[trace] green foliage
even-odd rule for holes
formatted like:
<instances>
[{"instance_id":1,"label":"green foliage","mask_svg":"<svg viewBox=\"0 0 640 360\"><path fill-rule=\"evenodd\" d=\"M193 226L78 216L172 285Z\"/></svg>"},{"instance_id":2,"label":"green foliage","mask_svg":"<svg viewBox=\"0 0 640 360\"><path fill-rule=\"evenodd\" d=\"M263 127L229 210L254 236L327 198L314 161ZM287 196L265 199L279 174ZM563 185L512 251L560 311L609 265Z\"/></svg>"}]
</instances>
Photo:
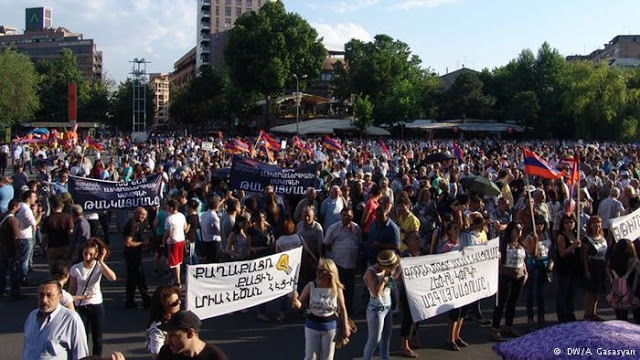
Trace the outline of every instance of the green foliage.
<instances>
[{"instance_id":1,"label":"green foliage","mask_svg":"<svg viewBox=\"0 0 640 360\"><path fill-rule=\"evenodd\" d=\"M76 59L71 50L65 48L61 50L60 56L51 62L47 61L41 61L36 64L36 69L41 77L39 92L40 101L42 106L36 117L41 121L68 121L68 84L74 81L77 85L77 101L79 108L88 102L89 98L89 88L77 67ZM87 119L79 118L78 120L82 121Z\"/></svg>"},{"instance_id":2,"label":"green foliage","mask_svg":"<svg viewBox=\"0 0 640 360\"><path fill-rule=\"evenodd\" d=\"M219 75L215 73L211 67L202 67L199 75L192 80L182 91L175 93L170 106L170 112L172 117L176 122L186 124L196 124L219 123L225 112L225 93L223 80Z\"/></svg>"},{"instance_id":3,"label":"green foliage","mask_svg":"<svg viewBox=\"0 0 640 360\"><path fill-rule=\"evenodd\" d=\"M361 133L367 128L373 124L373 115L374 105L372 104L368 95L363 96L357 96L354 101L353 105L353 109L354 115L353 124L359 131Z\"/></svg>"},{"instance_id":4,"label":"green foliage","mask_svg":"<svg viewBox=\"0 0 640 360\"><path fill-rule=\"evenodd\" d=\"M456 117L460 117L464 121L469 117L474 117L481 118L488 114L495 102L495 98L483 92L483 83L475 72L464 72L457 78L447 92L446 96L448 103L450 114Z\"/></svg>"},{"instance_id":5,"label":"green foliage","mask_svg":"<svg viewBox=\"0 0 640 360\"><path fill-rule=\"evenodd\" d=\"M0 86L0 127L8 127L23 121L30 120L39 107L39 100L37 92L39 77L28 57L18 53L11 49L6 49L0 52Z\"/></svg>"},{"instance_id":6,"label":"green foliage","mask_svg":"<svg viewBox=\"0 0 640 360\"><path fill-rule=\"evenodd\" d=\"M267 103L266 110L271 109L272 100L278 95L287 84L295 84L292 74L306 74L310 80L319 78L323 62L327 53L318 36L317 32L300 15L293 13L287 13L282 2L268 2L257 11L246 13L236 21L234 28L230 31L227 44L224 51L224 61L228 69L230 80L245 94L258 93L264 97ZM270 112L266 113L269 122Z\"/></svg>"}]
</instances>

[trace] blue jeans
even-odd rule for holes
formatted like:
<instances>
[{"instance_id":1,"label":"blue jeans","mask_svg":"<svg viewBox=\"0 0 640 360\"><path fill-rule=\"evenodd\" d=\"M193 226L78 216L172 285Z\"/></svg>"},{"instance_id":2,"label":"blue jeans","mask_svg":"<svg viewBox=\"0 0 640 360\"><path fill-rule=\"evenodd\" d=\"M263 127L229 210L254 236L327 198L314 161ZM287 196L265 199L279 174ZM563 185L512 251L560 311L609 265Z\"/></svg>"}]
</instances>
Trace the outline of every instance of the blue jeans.
<instances>
[{"instance_id":1,"label":"blue jeans","mask_svg":"<svg viewBox=\"0 0 640 360\"><path fill-rule=\"evenodd\" d=\"M16 296L20 294L20 287L19 283L20 279L19 274L19 262L15 254L10 254L5 250L0 248L0 295L4 294L6 287L6 276L8 271L9 273L11 292L11 296Z\"/></svg>"},{"instance_id":2,"label":"blue jeans","mask_svg":"<svg viewBox=\"0 0 640 360\"><path fill-rule=\"evenodd\" d=\"M368 338L364 348L363 360L367 360L372 359L375 351L378 346L381 360L390 360L390 341L392 333L393 319L392 311L390 307L386 307L381 311L372 310L369 306L366 311L368 330Z\"/></svg>"},{"instance_id":3,"label":"blue jeans","mask_svg":"<svg viewBox=\"0 0 640 360\"><path fill-rule=\"evenodd\" d=\"M543 290L544 283L546 282L546 265L544 260L535 260L535 263L527 265L527 270L529 275L529 279L525 285L526 289L526 299L527 315L528 319L534 319L534 311L533 307L535 298L537 310L537 316L539 321L543 320L545 316L545 304Z\"/></svg>"},{"instance_id":4,"label":"blue jeans","mask_svg":"<svg viewBox=\"0 0 640 360\"><path fill-rule=\"evenodd\" d=\"M336 329L324 331L315 330L305 327L305 360L331 360L334 358L335 346L334 338L335 338Z\"/></svg>"},{"instance_id":5,"label":"blue jeans","mask_svg":"<svg viewBox=\"0 0 640 360\"><path fill-rule=\"evenodd\" d=\"M21 243L21 261L20 265L21 269L21 274L22 281L28 277L29 269L32 264L31 264L35 243L33 238L28 239L20 239Z\"/></svg>"},{"instance_id":6,"label":"blue jeans","mask_svg":"<svg viewBox=\"0 0 640 360\"><path fill-rule=\"evenodd\" d=\"M188 251L188 257L185 262L189 265L196 265L199 263L198 258L198 256L196 252L196 243L194 242L187 242L186 246Z\"/></svg>"}]
</instances>

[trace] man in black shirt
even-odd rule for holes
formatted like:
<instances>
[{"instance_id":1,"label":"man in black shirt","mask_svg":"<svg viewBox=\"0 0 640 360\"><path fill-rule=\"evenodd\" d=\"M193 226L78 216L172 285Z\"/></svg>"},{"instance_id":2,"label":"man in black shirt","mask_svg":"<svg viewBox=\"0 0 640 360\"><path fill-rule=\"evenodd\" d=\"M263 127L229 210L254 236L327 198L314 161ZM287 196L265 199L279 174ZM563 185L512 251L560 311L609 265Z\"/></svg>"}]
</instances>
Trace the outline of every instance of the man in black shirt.
<instances>
[{"instance_id":1,"label":"man in black shirt","mask_svg":"<svg viewBox=\"0 0 640 360\"><path fill-rule=\"evenodd\" d=\"M172 316L170 320L157 327L161 330L167 332L167 343L161 348L156 360L180 360L184 359L211 360L228 360L227 356L221 349L216 346L201 340L198 334L202 324L199 318L192 311L180 311Z\"/></svg>"},{"instance_id":2,"label":"man in black shirt","mask_svg":"<svg viewBox=\"0 0 640 360\"><path fill-rule=\"evenodd\" d=\"M147 211L143 207L138 207L131 218L124 227L124 240L125 244L124 253L127 274L126 287L126 300L125 307L130 308L136 308L135 295L136 287L139 291L143 302L144 309L150 307L150 300L144 274L142 263L142 246L149 246L149 242L142 239L142 233L147 215Z\"/></svg>"}]
</instances>

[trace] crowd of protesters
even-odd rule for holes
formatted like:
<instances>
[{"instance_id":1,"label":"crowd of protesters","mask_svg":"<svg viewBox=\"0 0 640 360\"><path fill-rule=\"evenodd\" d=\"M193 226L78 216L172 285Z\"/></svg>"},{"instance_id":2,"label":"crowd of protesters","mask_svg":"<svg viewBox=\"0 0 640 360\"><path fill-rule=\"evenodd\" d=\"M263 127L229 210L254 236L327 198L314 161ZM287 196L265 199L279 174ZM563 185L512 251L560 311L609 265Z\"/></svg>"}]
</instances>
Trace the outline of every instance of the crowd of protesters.
<instances>
[{"instance_id":1,"label":"crowd of protesters","mask_svg":"<svg viewBox=\"0 0 640 360\"><path fill-rule=\"evenodd\" d=\"M490 337L497 341L520 335L512 326L519 293L526 292L528 326L533 329L545 326L551 307L545 304L542 292L555 281L557 290L555 312L560 322L574 321L575 287L585 285L585 320L600 321L598 299L606 293L612 268L621 273L635 265L640 244L633 238L615 243L608 229L610 220L640 208L640 150L631 144L546 141L512 142L488 139L457 142L446 140L378 140L344 139L338 142L342 149L324 147L322 138L297 139L277 152L261 137L255 141L257 150L241 154L288 169L311 163L317 163L315 185L300 196L277 195L271 185L258 194L231 188L227 174L233 158L221 137L204 138L154 135L142 143L132 143L124 136L104 140L102 153L81 148L36 149L26 145L1 145L0 175L11 162L13 175L0 178L0 210L5 215L0 226L0 290L5 291L7 273L10 277L10 297L21 298L20 286L31 286L29 275L35 250L45 255L52 267L62 261L74 263L69 274L70 294L93 339L93 354L100 355L104 313L99 279L115 280L116 275L105 262L109 252L109 225L113 219L124 236L126 271L126 307L134 308L137 288L144 308L151 308L149 349L157 355L160 324L167 321L180 301L174 296L182 287L182 265L252 259L302 245L304 249L297 292L292 297L295 308L314 303L315 292L328 290L335 299L331 311L320 313L311 309L306 327L307 357L332 358L333 350L321 339L336 326L335 313L341 316L366 311L369 334L363 357L370 358L379 345L382 358L387 358L394 305L403 310L402 355L416 358L417 328L410 319L397 267L400 257L440 254L500 238L499 294L492 321L483 318L480 301L451 311L445 348L456 351L468 345L459 335L464 318L475 319L478 324L491 326ZM164 184L164 202L157 208L136 208L130 216L127 210L88 212L75 204L67 189L69 175L116 181L136 179L161 173ZM525 180L523 145L557 168L570 170L573 159L580 158L580 182L572 190L564 177L553 180L531 177ZM168 288L149 296L141 261L144 247L151 249L155 274L167 273ZM461 180L472 175L486 177L501 190L495 197L465 189ZM357 308L355 298L356 276L364 276L369 298L365 309ZM269 322L284 320L284 307L281 302L277 316L269 314L266 304L255 308L257 320ZM640 323L640 309L630 309L636 323ZM616 311L616 318L627 319L628 312ZM631 271L628 281L631 287L637 274ZM332 317L333 325L326 325L324 317ZM448 155L434 162L433 154ZM214 145L204 150L203 141ZM504 312L505 327L500 327Z\"/></svg>"}]
</instances>

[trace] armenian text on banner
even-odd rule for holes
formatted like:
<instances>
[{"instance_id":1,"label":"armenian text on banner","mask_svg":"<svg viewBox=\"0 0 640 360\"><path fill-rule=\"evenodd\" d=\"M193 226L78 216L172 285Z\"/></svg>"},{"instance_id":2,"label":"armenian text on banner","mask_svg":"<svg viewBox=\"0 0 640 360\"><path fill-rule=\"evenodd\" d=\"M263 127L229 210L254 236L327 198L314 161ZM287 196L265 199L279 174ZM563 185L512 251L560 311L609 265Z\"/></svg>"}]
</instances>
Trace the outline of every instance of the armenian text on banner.
<instances>
[{"instance_id":1,"label":"armenian text on banner","mask_svg":"<svg viewBox=\"0 0 640 360\"><path fill-rule=\"evenodd\" d=\"M421 321L492 295L496 293L498 287L499 239L495 238L482 245L467 246L463 251L452 251L444 254L402 258L401 263L404 284L412 317L414 322Z\"/></svg>"},{"instance_id":2,"label":"armenian text on banner","mask_svg":"<svg viewBox=\"0 0 640 360\"><path fill-rule=\"evenodd\" d=\"M302 247L253 260L187 266L187 310L191 310L201 319L205 319L218 316L248 308L270 301L290 293L296 288L301 261Z\"/></svg>"},{"instance_id":3,"label":"armenian text on banner","mask_svg":"<svg viewBox=\"0 0 640 360\"><path fill-rule=\"evenodd\" d=\"M265 185L272 185L276 194L290 194L301 195L305 194L307 188L315 186L315 174L317 166L314 164L307 165L293 169L284 169L277 166L264 163L237 155L235 154L230 172L230 188L262 193Z\"/></svg>"},{"instance_id":4,"label":"armenian text on banner","mask_svg":"<svg viewBox=\"0 0 640 360\"><path fill-rule=\"evenodd\" d=\"M160 205L162 197L162 178L161 174L157 174L150 176L130 181L131 182L115 182L72 176L69 177L69 191L73 198L75 203L81 205L86 212L117 209L128 209L135 208L139 206L147 207Z\"/></svg>"},{"instance_id":5,"label":"armenian text on banner","mask_svg":"<svg viewBox=\"0 0 640 360\"><path fill-rule=\"evenodd\" d=\"M613 235L613 237L616 242L622 239L628 239L632 241L640 237L640 209L639 209L630 214L615 218L609 220L609 224L603 224L604 228L609 228Z\"/></svg>"}]
</instances>

